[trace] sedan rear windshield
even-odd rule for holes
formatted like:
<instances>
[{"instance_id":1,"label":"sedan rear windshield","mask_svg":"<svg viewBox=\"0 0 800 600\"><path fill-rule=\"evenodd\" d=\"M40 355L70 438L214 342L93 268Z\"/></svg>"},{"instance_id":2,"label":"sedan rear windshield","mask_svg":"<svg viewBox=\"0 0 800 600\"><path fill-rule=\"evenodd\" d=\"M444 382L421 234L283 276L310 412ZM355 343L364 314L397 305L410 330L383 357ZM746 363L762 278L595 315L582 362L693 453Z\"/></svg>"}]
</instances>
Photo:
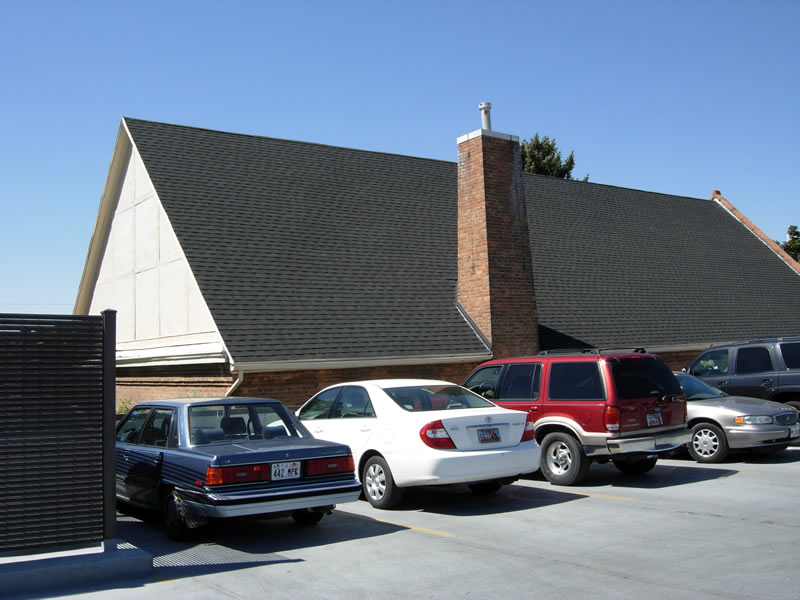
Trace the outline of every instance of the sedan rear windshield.
<instances>
[{"instance_id":1,"label":"sedan rear windshield","mask_svg":"<svg viewBox=\"0 0 800 600\"><path fill-rule=\"evenodd\" d=\"M410 412L416 412L449 409L487 408L495 405L467 389L454 385L429 385L425 386L411 386L387 388L383 388L385 393L391 397L401 408Z\"/></svg>"},{"instance_id":2,"label":"sedan rear windshield","mask_svg":"<svg viewBox=\"0 0 800 600\"><path fill-rule=\"evenodd\" d=\"M673 374L665 363L658 358L645 356L633 358L616 358L609 360L617 397L624 399L640 398L667 395L678 395L682 393L681 387Z\"/></svg>"},{"instance_id":3,"label":"sedan rear windshield","mask_svg":"<svg viewBox=\"0 0 800 600\"><path fill-rule=\"evenodd\" d=\"M304 437L292 421L287 412L274 405L266 404L220 404L193 406L189 408L189 423L192 445L200 445L237 442L244 440Z\"/></svg>"}]
</instances>

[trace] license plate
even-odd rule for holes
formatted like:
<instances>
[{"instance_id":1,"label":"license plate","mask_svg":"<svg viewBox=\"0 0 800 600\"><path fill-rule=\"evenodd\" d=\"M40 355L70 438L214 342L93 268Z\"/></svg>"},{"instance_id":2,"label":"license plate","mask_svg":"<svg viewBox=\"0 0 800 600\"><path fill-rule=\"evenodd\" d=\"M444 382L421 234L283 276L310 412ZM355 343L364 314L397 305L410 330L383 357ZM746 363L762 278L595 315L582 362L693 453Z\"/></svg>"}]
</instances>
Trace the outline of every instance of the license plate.
<instances>
[{"instance_id":1,"label":"license plate","mask_svg":"<svg viewBox=\"0 0 800 600\"><path fill-rule=\"evenodd\" d=\"M271 480L278 480L295 479L300 478L300 462L294 461L296 462L276 463L272 464L271 475Z\"/></svg>"},{"instance_id":2,"label":"license plate","mask_svg":"<svg viewBox=\"0 0 800 600\"><path fill-rule=\"evenodd\" d=\"M662 416L661 413L652 413L647 415L647 426L658 426L663 424Z\"/></svg>"},{"instance_id":3,"label":"license plate","mask_svg":"<svg viewBox=\"0 0 800 600\"><path fill-rule=\"evenodd\" d=\"M500 442L499 428L483 428L478 430L478 438L480 443L487 443Z\"/></svg>"},{"instance_id":4,"label":"license plate","mask_svg":"<svg viewBox=\"0 0 800 600\"><path fill-rule=\"evenodd\" d=\"M796 425L790 427L790 436L788 437L792 438L800 436L800 424L796 424Z\"/></svg>"}]
</instances>

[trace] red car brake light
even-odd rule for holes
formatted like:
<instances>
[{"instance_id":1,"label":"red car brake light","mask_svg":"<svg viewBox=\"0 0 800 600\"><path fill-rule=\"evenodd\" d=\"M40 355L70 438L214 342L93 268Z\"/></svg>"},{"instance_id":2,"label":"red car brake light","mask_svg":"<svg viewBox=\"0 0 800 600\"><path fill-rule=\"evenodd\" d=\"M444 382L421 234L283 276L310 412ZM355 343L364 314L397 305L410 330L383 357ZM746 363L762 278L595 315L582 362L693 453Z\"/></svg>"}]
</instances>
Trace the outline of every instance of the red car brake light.
<instances>
[{"instance_id":1,"label":"red car brake light","mask_svg":"<svg viewBox=\"0 0 800 600\"><path fill-rule=\"evenodd\" d=\"M268 464L254 464L250 465L221 467L208 467L206 474L206 485L210 486L217 485L226 485L259 481L268 481L270 478L270 470Z\"/></svg>"},{"instance_id":2,"label":"red car brake light","mask_svg":"<svg viewBox=\"0 0 800 600\"><path fill-rule=\"evenodd\" d=\"M604 425L609 432L618 432L620 429L621 416L619 407L610 406L606 406L604 413Z\"/></svg>"},{"instance_id":3,"label":"red car brake light","mask_svg":"<svg viewBox=\"0 0 800 600\"><path fill-rule=\"evenodd\" d=\"M522 436L520 442L524 442L532 440L535 438L534 419L534 415L530 411L527 415L525 424Z\"/></svg>"},{"instance_id":4,"label":"red car brake light","mask_svg":"<svg viewBox=\"0 0 800 600\"><path fill-rule=\"evenodd\" d=\"M456 447L443 425L441 419L427 424L420 430L420 437L424 444L432 448L439 449L455 449Z\"/></svg>"},{"instance_id":5,"label":"red car brake light","mask_svg":"<svg viewBox=\"0 0 800 600\"><path fill-rule=\"evenodd\" d=\"M352 456L340 456L331 458L315 459L306 461L306 470L307 476L318 476L339 473L353 472L355 468L354 461Z\"/></svg>"}]
</instances>

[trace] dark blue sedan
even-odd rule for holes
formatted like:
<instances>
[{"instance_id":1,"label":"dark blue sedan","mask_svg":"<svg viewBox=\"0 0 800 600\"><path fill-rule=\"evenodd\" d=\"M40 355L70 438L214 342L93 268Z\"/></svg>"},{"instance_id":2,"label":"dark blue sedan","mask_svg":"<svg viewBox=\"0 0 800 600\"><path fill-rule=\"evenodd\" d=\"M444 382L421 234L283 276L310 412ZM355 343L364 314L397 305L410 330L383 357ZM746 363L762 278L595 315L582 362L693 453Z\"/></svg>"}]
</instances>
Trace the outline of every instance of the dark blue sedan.
<instances>
[{"instance_id":1,"label":"dark blue sedan","mask_svg":"<svg viewBox=\"0 0 800 600\"><path fill-rule=\"evenodd\" d=\"M218 518L254 515L291 515L298 524L315 524L338 503L355 501L360 493L360 485L355 478L353 458L348 446L316 439L278 400L247 398L215 398L154 401L138 404L121 420L116 429L116 494L119 501L161 511L168 536L178 539L185 536L190 529L204 525L209 517Z\"/></svg>"}]
</instances>

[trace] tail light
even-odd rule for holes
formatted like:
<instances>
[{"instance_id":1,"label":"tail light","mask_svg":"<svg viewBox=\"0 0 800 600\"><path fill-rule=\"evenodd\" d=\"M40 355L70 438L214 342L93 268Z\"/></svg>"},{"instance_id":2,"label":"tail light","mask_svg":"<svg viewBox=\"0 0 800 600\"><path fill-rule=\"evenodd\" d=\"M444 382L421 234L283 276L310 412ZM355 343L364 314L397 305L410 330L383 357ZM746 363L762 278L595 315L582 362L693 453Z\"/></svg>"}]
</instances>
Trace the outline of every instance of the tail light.
<instances>
[{"instance_id":1,"label":"tail light","mask_svg":"<svg viewBox=\"0 0 800 600\"><path fill-rule=\"evenodd\" d=\"M319 459L315 459L306 461L306 472L307 476L319 476L331 474L353 472L355 468L354 461L352 456L335 457Z\"/></svg>"},{"instance_id":2,"label":"tail light","mask_svg":"<svg viewBox=\"0 0 800 600\"><path fill-rule=\"evenodd\" d=\"M254 464L249 465L222 467L207 467L205 484L210 486L215 485L226 485L259 481L268 481L270 478L270 470L268 464Z\"/></svg>"},{"instance_id":3,"label":"tail light","mask_svg":"<svg viewBox=\"0 0 800 600\"><path fill-rule=\"evenodd\" d=\"M529 412L527 415L525 424L522 436L520 442L524 442L533 440L535 436L534 423L534 418L533 414Z\"/></svg>"},{"instance_id":4,"label":"tail light","mask_svg":"<svg viewBox=\"0 0 800 600\"><path fill-rule=\"evenodd\" d=\"M604 413L604 425L609 432L618 432L620 428L621 417L619 408L612 406L606 406Z\"/></svg>"},{"instance_id":5,"label":"tail light","mask_svg":"<svg viewBox=\"0 0 800 600\"><path fill-rule=\"evenodd\" d=\"M426 424L420 431L420 437L427 446L437 449L456 449L455 445L440 420Z\"/></svg>"}]
</instances>

